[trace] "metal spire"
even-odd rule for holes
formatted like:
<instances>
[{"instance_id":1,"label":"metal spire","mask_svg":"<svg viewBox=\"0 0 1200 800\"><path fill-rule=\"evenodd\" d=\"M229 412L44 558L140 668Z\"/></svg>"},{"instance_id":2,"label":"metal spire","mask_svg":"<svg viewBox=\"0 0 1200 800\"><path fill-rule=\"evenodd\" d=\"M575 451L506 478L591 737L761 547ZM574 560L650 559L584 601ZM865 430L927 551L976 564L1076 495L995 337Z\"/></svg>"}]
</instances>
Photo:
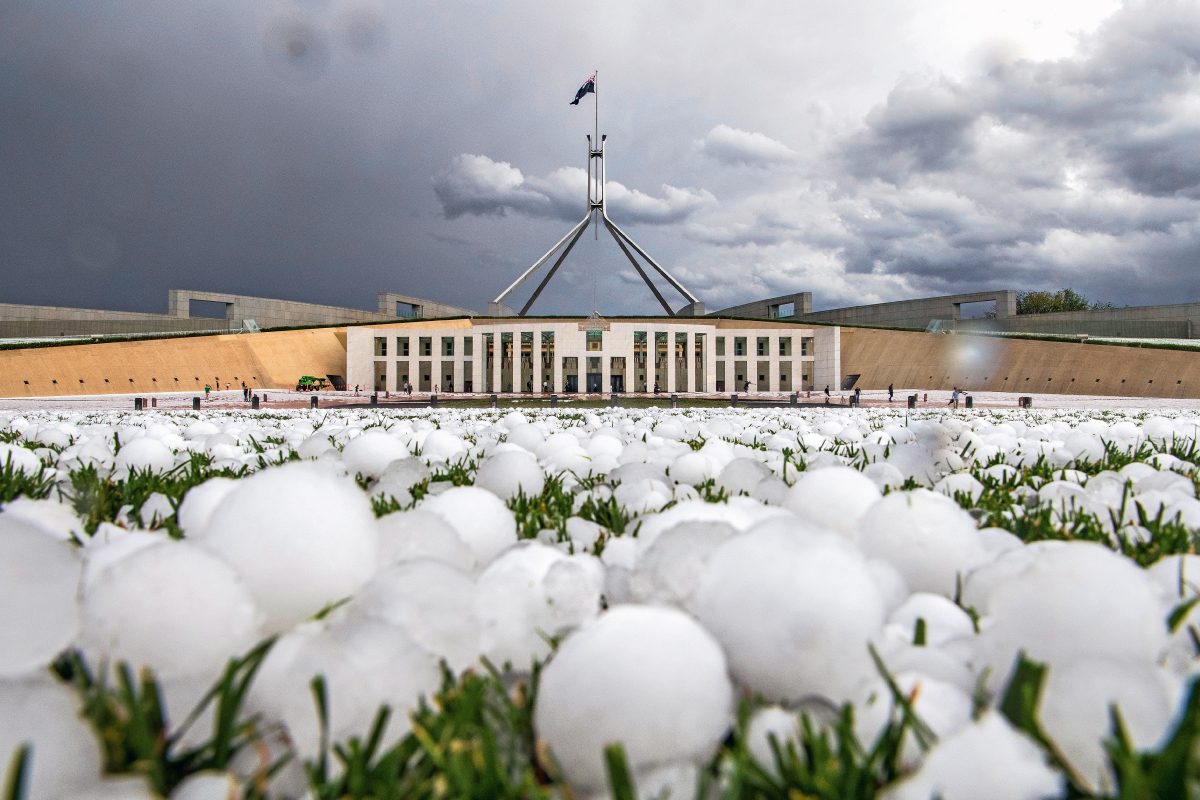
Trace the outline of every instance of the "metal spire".
<instances>
[{"instance_id":1,"label":"metal spire","mask_svg":"<svg viewBox=\"0 0 1200 800\"><path fill-rule=\"evenodd\" d=\"M581 220L489 304L489 314L493 316L525 316L553 277L590 223L594 221L597 239L600 224L604 226L668 316L703 316L704 304L674 278L608 217L606 206L606 171L604 159L607 134L602 136L598 133L598 70L594 86L596 96L595 137L588 135L588 198L587 211ZM515 313L504 301L557 253L558 257L520 310ZM662 278L688 302L674 311L647 273L646 265ZM634 254L641 257L645 264L640 264Z\"/></svg>"}]
</instances>

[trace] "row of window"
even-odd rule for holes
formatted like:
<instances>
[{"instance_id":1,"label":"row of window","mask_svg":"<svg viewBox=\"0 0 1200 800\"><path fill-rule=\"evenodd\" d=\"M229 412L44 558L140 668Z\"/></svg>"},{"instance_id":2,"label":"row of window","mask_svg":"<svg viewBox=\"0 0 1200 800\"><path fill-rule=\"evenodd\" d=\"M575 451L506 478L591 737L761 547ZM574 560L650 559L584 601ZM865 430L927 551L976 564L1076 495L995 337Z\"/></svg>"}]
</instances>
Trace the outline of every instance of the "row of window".
<instances>
[{"instance_id":1,"label":"row of window","mask_svg":"<svg viewBox=\"0 0 1200 800\"><path fill-rule=\"evenodd\" d=\"M396 338L397 356L406 357L411 355L410 346L415 343L418 357L432 357L435 337L440 339L439 355L443 357L455 357L455 336L434 337L430 336L417 337L401 336ZM750 337L736 337L716 336L716 356L726 356L727 338L733 338L733 357L746 357ZM602 331L587 331L586 350L595 352L603 349ZM780 336L778 340L778 356L789 357L793 355L792 336ZM765 357L770 355L770 337L755 337L756 356ZM374 355L379 358L388 356L388 337L374 337ZM812 356L815 350L813 337L800 337L801 356ZM645 352L648 340L647 332L635 332L634 341L635 352ZM473 337L467 336L462 338L463 356L473 356ZM668 334L659 332L655 338L656 349L666 349ZM543 345L553 348L553 333L543 333ZM696 337L696 352L702 352L704 335L699 333ZM522 334L522 344L532 345L532 333L526 332ZM686 334L679 334L677 343L686 342ZM502 334L507 344L511 344L511 334ZM485 334L485 339L492 339L492 334Z\"/></svg>"},{"instance_id":2,"label":"row of window","mask_svg":"<svg viewBox=\"0 0 1200 800\"><path fill-rule=\"evenodd\" d=\"M733 338L733 356L738 357L747 355L748 342L750 337L731 337L717 336L716 341L716 353L718 357L726 355L726 338ZM778 340L778 355L782 357L788 357L793 355L792 336L780 336ZM770 337L755 337L756 355L762 357L770 356ZM814 355L815 347L813 337L799 337L801 346L800 356L809 356Z\"/></svg>"},{"instance_id":3,"label":"row of window","mask_svg":"<svg viewBox=\"0 0 1200 800\"><path fill-rule=\"evenodd\" d=\"M403 357L411 355L410 346L415 343L417 348L417 355L421 357L432 357L434 337L415 337L401 336L396 338L397 356ZM454 357L456 337L450 336L435 337L440 339L440 355L444 357ZM379 357L386 357L388 353L388 343L389 337L374 337L374 356ZM473 356L473 341L471 337L463 337L463 356Z\"/></svg>"}]
</instances>

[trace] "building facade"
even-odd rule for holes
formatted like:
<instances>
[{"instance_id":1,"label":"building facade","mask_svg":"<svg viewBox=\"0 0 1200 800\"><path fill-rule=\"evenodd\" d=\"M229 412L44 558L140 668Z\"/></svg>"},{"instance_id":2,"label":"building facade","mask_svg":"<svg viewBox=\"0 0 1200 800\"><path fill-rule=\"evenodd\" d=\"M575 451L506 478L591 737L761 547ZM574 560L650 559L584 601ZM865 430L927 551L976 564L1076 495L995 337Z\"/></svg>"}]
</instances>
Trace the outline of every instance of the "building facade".
<instances>
[{"instance_id":1,"label":"building facade","mask_svg":"<svg viewBox=\"0 0 1200 800\"><path fill-rule=\"evenodd\" d=\"M652 392L677 393L792 392L837 387L840 382L840 328L752 321L694 318L678 321L661 318L542 318L467 319L347 328L347 383L381 392L400 392L410 383L415 392L519 393L523 392L566 393Z\"/></svg>"}]
</instances>

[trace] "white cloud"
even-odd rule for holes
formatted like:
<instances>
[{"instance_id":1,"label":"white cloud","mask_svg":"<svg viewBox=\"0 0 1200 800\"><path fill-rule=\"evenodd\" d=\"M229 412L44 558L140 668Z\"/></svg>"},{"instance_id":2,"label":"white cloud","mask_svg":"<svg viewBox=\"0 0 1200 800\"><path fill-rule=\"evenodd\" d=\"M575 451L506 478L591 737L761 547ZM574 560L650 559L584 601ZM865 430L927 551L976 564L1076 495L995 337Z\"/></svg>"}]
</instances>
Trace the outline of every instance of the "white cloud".
<instances>
[{"instance_id":1,"label":"white cloud","mask_svg":"<svg viewBox=\"0 0 1200 800\"><path fill-rule=\"evenodd\" d=\"M744 131L721 123L711 129L708 134L697 142L697 147L702 153L724 163L735 165L766 167L793 162L797 157L796 152L783 143L758 132Z\"/></svg>"},{"instance_id":2,"label":"white cloud","mask_svg":"<svg viewBox=\"0 0 1200 800\"><path fill-rule=\"evenodd\" d=\"M447 218L453 219L465 214L481 216L500 215L513 211L536 217L579 220L587 209L587 174L585 170L568 167L558 168L543 178L525 177L521 171L508 163L494 161L486 156L462 154L434 178L434 188ZM661 185L661 196L654 196L615 181L607 181L607 202L610 215L618 223L663 225L685 221L697 212L717 206L716 198L705 189L681 188L666 184Z\"/></svg>"}]
</instances>

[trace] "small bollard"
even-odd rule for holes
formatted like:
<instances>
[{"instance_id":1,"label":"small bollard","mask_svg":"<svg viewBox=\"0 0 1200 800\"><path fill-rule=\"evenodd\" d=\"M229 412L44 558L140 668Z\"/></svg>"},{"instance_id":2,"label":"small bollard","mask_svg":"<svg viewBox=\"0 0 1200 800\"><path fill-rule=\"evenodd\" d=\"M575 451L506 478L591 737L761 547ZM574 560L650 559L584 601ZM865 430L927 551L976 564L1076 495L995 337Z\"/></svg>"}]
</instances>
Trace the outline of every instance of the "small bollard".
<instances>
[{"instance_id":1,"label":"small bollard","mask_svg":"<svg viewBox=\"0 0 1200 800\"><path fill-rule=\"evenodd\" d=\"M490 405L492 409L498 408L498 398L497 394L492 394L488 397L490 397Z\"/></svg>"},{"instance_id":2,"label":"small bollard","mask_svg":"<svg viewBox=\"0 0 1200 800\"><path fill-rule=\"evenodd\" d=\"M793 392L789 396L789 405L794 406L798 406L798 393Z\"/></svg>"},{"instance_id":3,"label":"small bollard","mask_svg":"<svg viewBox=\"0 0 1200 800\"><path fill-rule=\"evenodd\" d=\"M735 393L731 395L731 406L738 406L738 395Z\"/></svg>"},{"instance_id":4,"label":"small bollard","mask_svg":"<svg viewBox=\"0 0 1200 800\"><path fill-rule=\"evenodd\" d=\"M194 396L192 399L192 409L197 411L200 410L201 402L200 398Z\"/></svg>"},{"instance_id":5,"label":"small bollard","mask_svg":"<svg viewBox=\"0 0 1200 800\"><path fill-rule=\"evenodd\" d=\"M1020 396L1018 399L1018 407L1028 409L1032 407L1032 402L1033 398L1030 396Z\"/></svg>"},{"instance_id":6,"label":"small bollard","mask_svg":"<svg viewBox=\"0 0 1200 800\"><path fill-rule=\"evenodd\" d=\"M251 408L257 410L260 405L260 397L256 394L251 397Z\"/></svg>"},{"instance_id":7,"label":"small bollard","mask_svg":"<svg viewBox=\"0 0 1200 800\"><path fill-rule=\"evenodd\" d=\"M378 405L379 401L378 394L374 392L370 397L369 404L373 406Z\"/></svg>"},{"instance_id":8,"label":"small bollard","mask_svg":"<svg viewBox=\"0 0 1200 800\"><path fill-rule=\"evenodd\" d=\"M141 397L134 397L134 410L139 411L143 410L143 401Z\"/></svg>"},{"instance_id":9,"label":"small bollard","mask_svg":"<svg viewBox=\"0 0 1200 800\"><path fill-rule=\"evenodd\" d=\"M319 400L318 396L314 396L310 397L310 408L318 408L319 404Z\"/></svg>"},{"instance_id":10,"label":"small bollard","mask_svg":"<svg viewBox=\"0 0 1200 800\"><path fill-rule=\"evenodd\" d=\"M912 394L908 396L907 407L910 409L914 409L917 407L918 395L916 394Z\"/></svg>"},{"instance_id":11,"label":"small bollard","mask_svg":"<svg viewBox=\"0 0 1200 800\"><path fill-rule=\"evenodd\" d=\"M550 394L550 408L558 408L558 394Z\"/></svg>"},{"instance_id":12,"label":"small bollard","mask_svg":"<svg viewBox=\"0 0 1200 800\"><path fill-rule=\"evenodd\" d=\"M151 405L153 408L157 408L157 398L151 398Z\"/></svg>"},{"instance_id":13,"label":"small bollard","mask_svg":"<svg viewBox=\"0 0 1200 800\"><path fill-rule=\"evenodd\" d=\"M670 407L676 410L679 406L679 400L678 395L674 394L670 394Z\"/></svg>"},{"instance_id":14,"label":"small bollard","mask_svg":"<svg viewBox=\"0 0 1200 800\"><path fill-rule=\"evenodd\" d=\"M972 409L974 406L974 401L972 396L968 395L965 401L965 407L968 409Z\"/></svg>"},{"instance_id":15,"label":"small bollard","mask_svg":"<svg viewBox=\"0 0 1200 800\"><path fill-rule=\"evenodd\" d=\"M430 407L435 409L438 405L438 396L435 394L430 394Z\"/></svg>"}]
</instances>

